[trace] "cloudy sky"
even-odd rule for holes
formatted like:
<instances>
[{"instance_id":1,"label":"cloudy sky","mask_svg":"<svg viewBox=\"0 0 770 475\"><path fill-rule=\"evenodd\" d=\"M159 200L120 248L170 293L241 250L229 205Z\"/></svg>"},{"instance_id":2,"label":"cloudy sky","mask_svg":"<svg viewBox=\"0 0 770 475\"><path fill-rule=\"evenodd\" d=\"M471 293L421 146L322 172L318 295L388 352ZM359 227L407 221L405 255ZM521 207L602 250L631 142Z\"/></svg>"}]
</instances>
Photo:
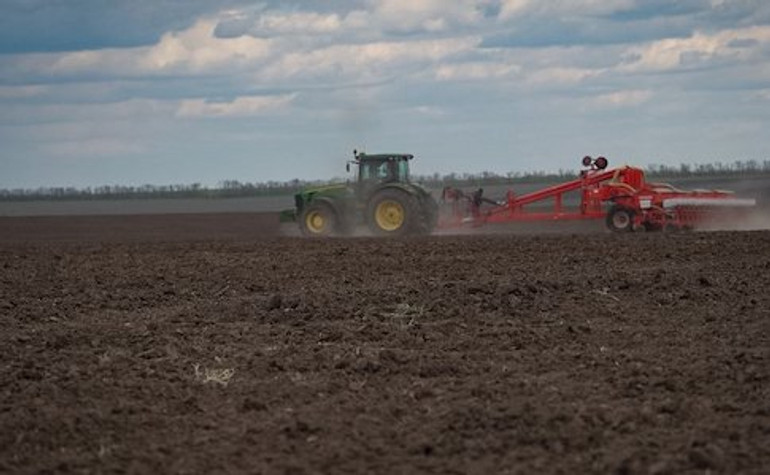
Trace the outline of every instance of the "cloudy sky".
<instances>
[{"instance_id":1,"label":"cloudy sky","mask_svg":"<svg viewBox=\"0 0 770 475\"><path fill-rule=\"evenodd\" d=\"M202 183L212 185L226 179L257 181L340 177L353 149L415 153L417 173L575 169L581 156L605 154L613 164L690 163L770 158L770 2L763 0L417 0L242 1L238 0L1 0L0 5L0 188L118 184Z\"/></svg>"}]
</instances>

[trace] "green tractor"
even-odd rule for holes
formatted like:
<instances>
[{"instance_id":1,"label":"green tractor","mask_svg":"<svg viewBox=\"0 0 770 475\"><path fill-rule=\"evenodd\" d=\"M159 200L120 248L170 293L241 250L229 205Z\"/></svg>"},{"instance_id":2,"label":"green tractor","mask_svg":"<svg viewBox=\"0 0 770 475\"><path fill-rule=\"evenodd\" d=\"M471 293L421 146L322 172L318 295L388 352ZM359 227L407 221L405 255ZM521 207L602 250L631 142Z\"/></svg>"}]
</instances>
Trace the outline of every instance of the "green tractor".
<instances>
[{"instance_id":1,"label":"green tractor","mask_svg":"<svg viewBox=\"0 0 770 475\"><path fill-rule=\"evenodd\" d=\"M424 187L410 181L409 162L414 156L407 154L365 154L354 151L354 160L346 165L349 172L351 164L358 167L357 182L307 189L295 195L295 209L282 212L282 221L296 221L304 236L344 236L352 233L356 226L364 223L375 236L396 236L430 234L436 226L438 215L438 206L436 201Z\"/></svg>"}]
</instances>

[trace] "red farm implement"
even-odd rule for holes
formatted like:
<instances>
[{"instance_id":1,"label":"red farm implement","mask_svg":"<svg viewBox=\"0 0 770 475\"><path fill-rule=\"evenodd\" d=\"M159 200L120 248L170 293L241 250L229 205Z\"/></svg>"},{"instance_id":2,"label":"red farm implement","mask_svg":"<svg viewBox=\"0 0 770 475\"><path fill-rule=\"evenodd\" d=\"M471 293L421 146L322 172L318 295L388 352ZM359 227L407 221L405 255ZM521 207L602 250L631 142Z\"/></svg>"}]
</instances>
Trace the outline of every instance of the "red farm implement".
<instances>
[{"instance_id":1,"label":"red farm implement","mask_svg":"<svg viewBox=\"0 0 770 475\"><path fill-rule=\"evenodd\" d=\"M582 162L585 168L577 179L521 195L508 191L504 200L498 202L484 198L482 189L470 194L449 187L444 189L441 202L442 208L438 226L445 229L480 226L489 223L604 219L608 228L618 232L693 229L703 225L737 217L741 214L740 210L752 207L756 204L754 199L736 198L733 192L721 190L680 190L668 184L646 182L643 169L627 166L607 170L608 161L603 157L585 157ZM574 194L579 194L578 205L567 206L567 202L574 199Z\"/></svg>"}]
</instances>

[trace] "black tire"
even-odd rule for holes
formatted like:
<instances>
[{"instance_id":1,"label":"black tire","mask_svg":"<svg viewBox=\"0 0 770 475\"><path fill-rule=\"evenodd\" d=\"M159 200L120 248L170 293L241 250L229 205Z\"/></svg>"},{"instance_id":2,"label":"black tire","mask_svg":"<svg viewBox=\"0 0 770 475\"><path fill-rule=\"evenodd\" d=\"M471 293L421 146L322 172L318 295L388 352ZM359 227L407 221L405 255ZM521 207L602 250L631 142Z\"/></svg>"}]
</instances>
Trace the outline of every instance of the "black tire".
<instances>
[{"instance_id":1,"label":"black tire","mask_svg":"<svg viewBox=\"0 0 770 475\"><path fill-rule=\"evenodd\" d=\"M634 225L634 211L628 208L620 206L614 206L609 211L606 218L606 225L611 231L621 233L627 233L633 231Z\"/></svg>"},{"instance_id":2,"label":"black tire","mask_svg":"<svg viewBox=\"0 0 770 475\"><path fill-rule=\"evenodd\" d=\"M300 229L303 235L309 237L322 237L331 236L336 233L339 224L337 216L332 206L327 203L321 202L313 203L306 207L301 214L299 222Z\"/></svg>"},{"instance_id":3,"label":"black tire","mask_svg":"<svg viewBox=\"0 0 770 475\"><path fill-rule=\"evenodd\" d=\"M422 214L417 198L397 188L386 188L376 193L370 200L367 206L366 215L367 224L371 232L377 236L402 236L419 232L419 222Z\"/></svg>"}]
</instances>

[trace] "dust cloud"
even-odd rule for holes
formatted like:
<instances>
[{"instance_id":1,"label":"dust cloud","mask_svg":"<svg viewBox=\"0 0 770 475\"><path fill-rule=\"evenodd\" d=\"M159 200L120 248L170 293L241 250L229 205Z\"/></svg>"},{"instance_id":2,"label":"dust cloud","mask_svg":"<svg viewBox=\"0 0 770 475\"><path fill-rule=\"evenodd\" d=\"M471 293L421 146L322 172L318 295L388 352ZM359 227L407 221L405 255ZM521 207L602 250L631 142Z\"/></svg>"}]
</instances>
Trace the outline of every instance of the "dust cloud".
<instances>
[{"instance_id":1,"label":"dust cloud","mask_svg":"<svg viewBox=\"0 0 770 475\"><path fill-rule=\"evenodd\" d=\"M754 208L747 210L739 210L732 214L725 214L706 222L697 228L698 230L709 231L749 231L770 230L770 207L766 206Z\"/></svg>"}]
</instances>

